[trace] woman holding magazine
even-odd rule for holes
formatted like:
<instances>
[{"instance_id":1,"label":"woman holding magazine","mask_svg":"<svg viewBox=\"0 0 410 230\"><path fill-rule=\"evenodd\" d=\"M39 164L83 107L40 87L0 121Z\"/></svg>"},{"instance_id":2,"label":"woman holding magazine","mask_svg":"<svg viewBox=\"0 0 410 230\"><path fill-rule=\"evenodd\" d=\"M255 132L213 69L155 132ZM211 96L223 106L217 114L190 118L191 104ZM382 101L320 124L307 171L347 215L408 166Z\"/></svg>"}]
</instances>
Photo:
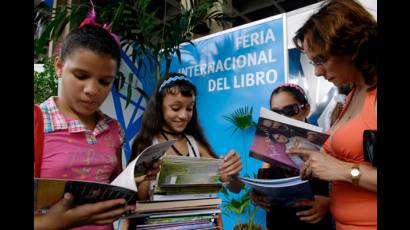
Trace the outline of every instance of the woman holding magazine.
<instances>
[{"instance_id":1,"label":"woman holding magazine","mask_svg":"<svg viewBox=\"0 0 410 230\"><path fill-rule=\"evenodd\" d=\"M301 155L306 159L305 166L301 172L303 176L310 176L333 182L330 194L330 210L335 219L337 230L359 230L377 229L377 169L364 160L363 145L363 136L364 130L377 130L377 23L370 13L356 1L350 0L339 1L326 1L319 11L311 16L297 32L293 39L296 45L311 61L315 68L315 75L323 77L338 87L347 84L353 85L353 89L349 94L341 113L328 132L330 136L323 146L322 151L315 151L298 148L292 149L288 153Z\"/></svg>"},{"instance_id":2,"label":"woman holding magazine","mask_svg":"<svg viewBox=\"0 0 410 230\"><path fill-rule=\"evenodd\" d=\"M255 190L251 194L251 199L258 205L264 208L267 212L266 224L268 229L315 229L319 230L323 229L332 229L331 224L331 218L329 212L328 183L317 179L313 179L309 181L313 191L315 200L309 201L300 201L296 203L295 207L284 208L274 204L271 204L267 198L259 194ZM307 121L307 116L310 111L310 106L302 88L294 84L283 84L275 89L272 93L270 99L270 106L271 110L280 114L302 121ZM279 175L275 169L271 168L270 164L263 162L262 168L258 171L258 178L269 179L281 178L284 175Z\"/></svg>"},{"instance_id":3,"label":"woman holding magazine","mask_svg":"<svg viewBox=\"0 0 410 230\"><path fill-rule=\"evenodd\" d=\"M130 163L143 150L150 145L172 139L178 140L166 154L183 156L217 158L211 147L207 141L198 120L195 97L196 97L196 89L190 79L183 74L169 73L159 81L148 103L143 119L141 128L132 145L132 152L130 158ZM234 150L230 150L223 158L223 164L220 169L221 181L227 183L230 190L234 192L239 192L243 184L233 176L237 175L242 169L242 163L240 157ZM150 186L148 181L142 182L138 189L140 199L147 199Z\"/></svg>"}]
</instances>

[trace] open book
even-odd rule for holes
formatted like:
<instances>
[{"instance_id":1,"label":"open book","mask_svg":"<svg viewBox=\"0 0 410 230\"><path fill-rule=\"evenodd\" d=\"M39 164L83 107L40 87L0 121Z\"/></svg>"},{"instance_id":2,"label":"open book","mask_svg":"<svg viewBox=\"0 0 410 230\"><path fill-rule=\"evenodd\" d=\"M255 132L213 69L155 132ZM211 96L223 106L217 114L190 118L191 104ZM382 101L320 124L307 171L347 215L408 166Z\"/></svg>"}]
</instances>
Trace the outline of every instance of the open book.
<instances>
[{"instance_id":1,"label":"open book","mask_svg":"<svg viewBox=\"0 0 410 230\"><path fill-rule=\"evenodd\" d=\"M222 184L219 180L220 177L219 168L223 163L222 159L206 158L198 158L168 155L164 157L162 166L157 181L154 193L159 194L170 194L193 193L216 193L222 188Z\"/></svg>"},{"instance_id":2,"label":"open book","mask_svg":"<svg viewBox=\"0 0 410 230\"><path fill-rule=\"evenodd\" d=\"M137 186L135 182L135 177L143 175L147 167L153 164L153 162L161 158L171 145L175 143L175 140L171 140L148 147L119 174L110 184L95 182L77 180L46 178L34 178L34 210L46 209L62 198L65 192L69 192L73 194L74 198L74 204L76 205L88 203L93 203L112 199L123 198L127 201L127 203L136 201Z\"/></svg>"},{"instance_id":3,"label":"open book","mask_svg":"<svg viewBox=\"0 0 410 230\"><path fill-rule=\"evenodd\" d=\"M303 160L298 155L290 155L286 153L286 150L293 147L304 148L318 151L329 136L319 127L284 116L269 110L265 108L261 108L258 122L254 138L250 148L250 156L269 163L273 167L283 171L284 174L297 176Z\"/></svg>"},{"instance_id":4,"label":"open book","mask_svg":"<svg viewBox=\"0 0 410 230\"><path fill-rule=\"evenodd\" d=\"M291 206L295 201L302 200L313 200L314 198L311 188L307 180L301 180L300 176L278 179L255 179L239 176L240 180L254 189L261 194L267 197L274 203L277 205L286 207L287 206Z\"/></svg>"}]
</instances>

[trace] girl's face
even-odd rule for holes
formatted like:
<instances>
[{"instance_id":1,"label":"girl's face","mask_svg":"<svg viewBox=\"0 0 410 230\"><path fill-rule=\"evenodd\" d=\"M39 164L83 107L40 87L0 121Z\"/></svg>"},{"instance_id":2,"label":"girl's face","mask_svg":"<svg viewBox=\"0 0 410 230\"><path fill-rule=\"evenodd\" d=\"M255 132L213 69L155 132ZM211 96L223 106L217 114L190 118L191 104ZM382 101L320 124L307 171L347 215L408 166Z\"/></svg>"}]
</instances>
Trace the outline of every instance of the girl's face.
<instances>
[{"instance_id":1,"label":"girl's face","mask_svg":"<svg viewBox=\"0 0 410 230\"><path fill-rule=\"evenodd\" d=\"M286 143L288 142L288 138L284 135L280 134L273 134L273 137L276 142L281 143Z\"/></svg>"},{"instance_id":2,"label":"girl's face","mask_svg":"<svg viewBox=\"0 0 410 230\"><path fill-rule=\"evenodd\" d=\"M59 98L57 103L64 114L73 118L85 118L93 116L108 95L112 87L117 69L117 63L110 55L98 54L88 49L82 48L78 48L67 57L66 57L64 62L59 58L56 59L55 66L57 74L62 80L62 86L61 95Z\"/></svg>"},{"instance_id":3,"label":"girl's face","mask_svg":"<svg viewBox=\"0 0 410 230\"><path fill-rule=\"evenodd\" d=\"M271 109L280 110L290 105L297 104L297 105L301 105L301 103L296 100L294 96L291 93L283 91L273 95L270 104ZM307 103L303 108L299 109L299 112L292 116L289 117L295 119L297 120L304 121L308 115L310 111L310 107Z\"/></svg>"},{"instance_id":4,"label":"girl's face","mask_svg":"<svg viewBox=\"0 0 410 230\"><path fill-rule=\"evenodd\" d=\"M163 101L162 109L164 121L165 121L164 130L172 132L180 133L184 132L185 129L192 117L195 103L195 95L188 97L182 95L179 91L175 94L171 94L167 93L164 98Z\"/></svg>"}]
</instances>

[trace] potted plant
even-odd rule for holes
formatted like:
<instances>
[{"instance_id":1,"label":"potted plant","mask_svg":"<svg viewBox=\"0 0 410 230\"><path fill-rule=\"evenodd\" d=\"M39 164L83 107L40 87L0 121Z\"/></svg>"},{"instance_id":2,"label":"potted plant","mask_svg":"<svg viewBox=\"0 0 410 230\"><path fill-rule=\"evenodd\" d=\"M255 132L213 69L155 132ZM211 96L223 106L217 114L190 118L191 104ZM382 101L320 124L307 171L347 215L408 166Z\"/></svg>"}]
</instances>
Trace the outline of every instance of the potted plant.
<instances>
[{"instance_id":1,"label":"potted plant","mask_svg":"<svg viewBox=\"0 0 410 230\"><path fill-rule=\"evenodd\" d=\"M235 230L264 230L260 225L254 223L256 214L259 207L253 206L250 198L250 194L252 189L248 187L245 187L242 192L238 196L238 198L235 198L230 195L231 193L224 188L223 188L222 192L226 199L222 203L222 208L225 212L222 213L230 218L233 219L232 214L235 215L236 225L232 228ZM245 214L249 222L245 223L241 223L240 217Z\"/></svg>"}]
</instances>

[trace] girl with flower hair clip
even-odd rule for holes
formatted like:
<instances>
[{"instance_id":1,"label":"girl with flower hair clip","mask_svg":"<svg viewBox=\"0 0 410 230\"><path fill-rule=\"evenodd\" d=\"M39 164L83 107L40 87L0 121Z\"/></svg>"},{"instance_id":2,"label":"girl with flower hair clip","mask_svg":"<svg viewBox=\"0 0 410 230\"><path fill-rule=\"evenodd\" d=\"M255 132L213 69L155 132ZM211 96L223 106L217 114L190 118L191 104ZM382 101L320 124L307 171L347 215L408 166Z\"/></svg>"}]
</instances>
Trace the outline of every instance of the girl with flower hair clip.
<instances>
[{"instance_id":1,"label":"girl with flower hair clip","mask_svg":"<svg viewBox=\"0 0 410 230\"><path fill-rule=\"evenodd\" d=\"M59 55L55 60L55 69L58 76L62 81L61 96L51 97L41 104L35 107L42 120L35 123L43 121L43 142L34 141L37 143L42 144L41 151L35 151L35 156L40 156L35 162L35 177L45 178L83 180L107 183L111 182L122 170L121 151L124 140L124 132L117 121L102 113L99 109L111 90L115 77L120 65L120 48L118 42L107 29L95 22L95 13L93 9L80 27L71 31L64 40ZM126 212L134 210L135 206L126 206L124 199L117 199L75 206L71 205L74 199L72 194L66 193L63 198L51 207L46 214L34 213L34 229L66 229L71 228L93 230L108 230L113 229L113 222ZM160 162L156 162L153 167L147 170L145 175L136 179L137 185L144 180L153 179L152 175L158 172Z\"/></svg>"}]
</instances>

